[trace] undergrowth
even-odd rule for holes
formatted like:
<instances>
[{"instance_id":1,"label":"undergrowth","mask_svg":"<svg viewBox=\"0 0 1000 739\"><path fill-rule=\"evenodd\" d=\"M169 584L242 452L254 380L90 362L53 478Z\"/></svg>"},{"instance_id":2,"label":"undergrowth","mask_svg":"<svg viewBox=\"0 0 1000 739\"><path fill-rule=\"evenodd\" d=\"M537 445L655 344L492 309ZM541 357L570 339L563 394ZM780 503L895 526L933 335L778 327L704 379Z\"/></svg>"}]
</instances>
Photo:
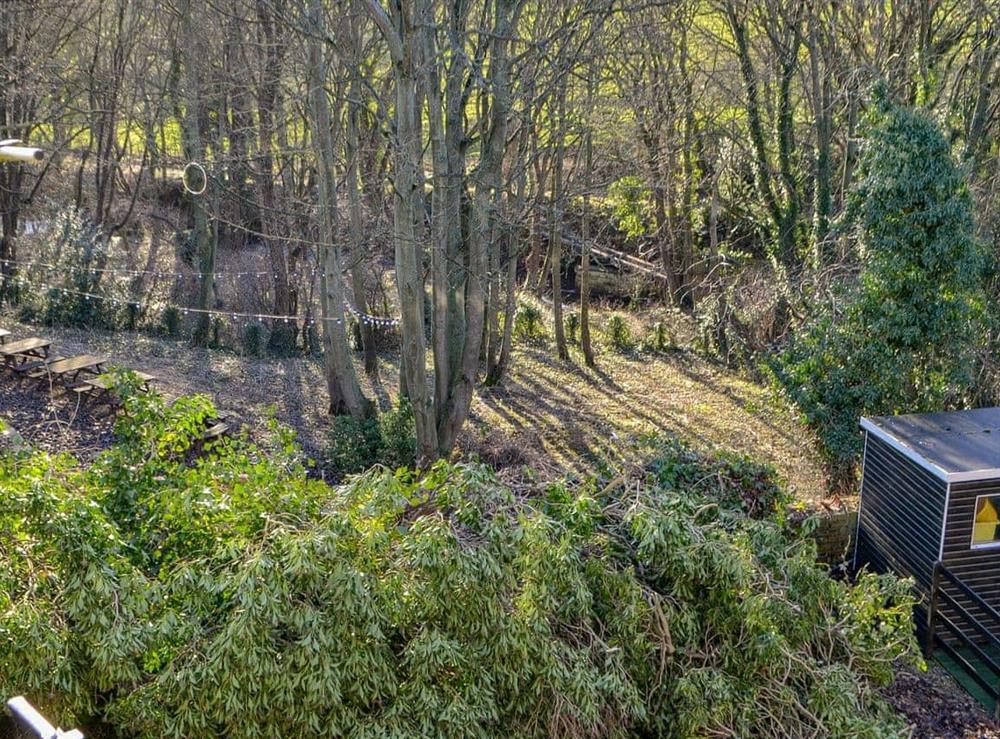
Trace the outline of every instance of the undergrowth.
<instances>
[{"instance_id":1,"label":"undergrowth","mask_svg":"<svg viewBox=\"0 0 1000 739\"><path fill-rule=\"evenodd\" d=\"M377 463L393 468L413 466L415 460L416 444L412 407L407 399L402 398L396 408L381 413L376 417L358 420L350 416L338 416L333 419L327 435L327 444L324 461L327 470L337 476L362 472Z\"/></svg>"},{"instance_id":2,"label":"undergrowth","mask_svg":"<svg viewBox=\"0 0 1000 739\"><path fill-rule=\"evenodd\" d=\"M0 469L0 692L25 694L64 725L99 716L128 737L488 737L893 736L904 729L872 689L891 680L894 661L914 655L907 582L863 573L856 584L834 581L815 562L815 545L782 524L780 489L765 468L726 458L701 459L675 441L658 444L646 474L606 486L558 484L515 494L481 466L439 464L423 474L377 467L336 489L307 478L300 455L289 438L267 451L238 438L192 458L201 421L214 410L205 398L189 398L169 406L125 389L127 413L118 424L119 443L88 468L41 454L6 456ZM741 491L748 485L763 492L751 505Z\"/></svg>"}]
</instances>

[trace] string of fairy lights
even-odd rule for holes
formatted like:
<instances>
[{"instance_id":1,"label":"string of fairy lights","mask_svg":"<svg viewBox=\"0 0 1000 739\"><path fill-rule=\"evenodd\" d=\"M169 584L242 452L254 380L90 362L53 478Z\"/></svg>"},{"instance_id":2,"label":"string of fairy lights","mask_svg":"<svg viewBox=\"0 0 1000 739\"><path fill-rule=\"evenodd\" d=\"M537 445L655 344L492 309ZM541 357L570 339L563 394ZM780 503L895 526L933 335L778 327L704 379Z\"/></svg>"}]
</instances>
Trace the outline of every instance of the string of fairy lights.
<instances>
[{"instance_id":1,"label":"string of fairy lights","mask_svg":"<svg viewBox=\"0 0 1000 739\"><path fill-rule=\"evenodd\" d=\"M6 282L19 287L81 298L85 303L103 302L137 311L145 309L176 310L181 316L204 315L239 322L269 322L300 323L308 327L320 324L346 324L346 318L342 316L322 316L318 317L237 311L176 305L169 302L117 297L50 283L50 275L66 276L67 266L47 262L0 259L0 263L4 268ZM178 271L89 266L70 268L70 275L77 277L89 277L94 280L105 275L136 278L148 277L175 281L231 278L235 280L261 279L273 276L271 272L259 270L215 271ZM193 197L204 195L210 177L202 163L190 162L185 167L181 180L185 190ZM360 324L375 328L392 328L400 325L400 319L377 316L362 312L345 299L342 307ZM305 276L311 280L330 277L322 268L312 266L305 269ZM192 187L190 175L194 171L201 181ZM39 273L47 275L40 280L33 277Z\"/></svg>"},{"instance_id":2,"label":"string of fairy lights","mask_svg":"<svg viewBox=\"0 0 1000 739\"><path fill-rule=\"evenodd\" d=\"M24 270L36 269L40 271L65 273L65 269L48 263L15 261L0 259L0 264L19 267L21 271L5 276L9 283L19 287L81 298L86 302L104 302L116 307L122 307L137 311L153 309L174 309L182 316L195 315L205 315L235 322L267 322L300 323L307 327L326 323L343 324L346 319L336 316L325 316L315 317L257 312L231 311L219 309L206 309L173 304L167 301L156 301L116 297L68 287L29 277ZM343 307L358 322L369 327L386 329L398 326L400 319L376 316L361 312L346 299ZM111 269L85 268L77 271L95 277L99 274L147 275L152 274L175 277L191 275L189 273ZM227 273L231 275L250 276L270 276L267 272L248 271Z\"/></svg>"},{"instance_id":3,"label":"string of fairy lights","mask_svg":"<svg viewBox=\"0 0 1000 739\"><path fill-rule=\"evenodd\" d=\"M149 277L182 280L190 279L199 280L207 276L217 279L222 278L269 278L273 276L272 272L258 270L236 271L215 271L211 272L150 270L85 266L79 266L74 268L78 274L87 274L94 278L107 274L118 275L129 277ZM67 267L40 261L6 260L0 258L0 264L7 265L17 269L63 274ZM306 267L303 274L310 279L329 276L317 267Z\"/></svg>"}]
</instances>

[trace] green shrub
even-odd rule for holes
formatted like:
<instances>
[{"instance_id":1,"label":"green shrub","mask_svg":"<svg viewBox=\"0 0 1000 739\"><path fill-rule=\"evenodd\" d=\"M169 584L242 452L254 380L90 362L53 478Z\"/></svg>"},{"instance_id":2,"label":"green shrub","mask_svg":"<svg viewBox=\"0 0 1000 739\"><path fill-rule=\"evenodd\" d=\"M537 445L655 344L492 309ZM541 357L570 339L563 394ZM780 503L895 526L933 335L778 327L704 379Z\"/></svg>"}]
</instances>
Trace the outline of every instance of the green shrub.
<instances>
[{"instance_id":1,"label":"green shrub","mask_svg":"<svg viewBox=\"0 0 1000 739\"><path fill-rule=\"evenodd\" d=\"M914 655L908 582L862 574L856 584L831 579L815 562L815 544L768 518L752 519L689 485L698 462L669 447L646 479L598 493L596 487L557 484L527 496L504 488L485 467L439 464L421 476L377 468L336 489L308 478L293 454L269 454L239 438L192 463L177 453L210 405L198 398L174 407L136 393L119 423L122 441L87 468L41 454L0 458L0 692L35 696L46 713L64 726L99 717L124 735L141 737L418 736L446 737L659 736L895 736L905 731L872 688L890 681L894 661Z\"/></svg>"},{"instance_id":2,"label":"green shrub","mask_svg":"<svg viewBox=\"0 0 1000 739\"><path fill-rule=\"evenodd\" d=\"M24 287L20 292L22 316L28 320L35 320L50 324L84 327L115 328L136 320L137 313L128 296L127 281L108 271L109 242L107 236L74 209L68 208L58 213L38 245L34 260L40 263L58 265L58 269L40 266L27 269L21 276ZM41 290L39 285L47 285L49 289Z\"/></svg>"},{"instance_id":3,"label":"green shrub","mask_svg":"<svg viewBox=\"0 0 1000 739\"><path fill-rule=\"evenodd\" d=\"M607 343L614 351L625 354L632 352L636 349L636 343L630 328L626 317L620 314L616 313L608 317L604 324L603 329L604 338Z\"/></svg>"},{"instance_id":4,"label":"green shrub","mask_svg":"<svg viewBox=\"0 0 1000 739\"><path fill-rule=\"evenodd\" d=\"M416 448L415 423L411 405L408 399L402 398L395 409L384 412L379 416L378 425L380 440L380 452L379 461L390 468L411 467L415 464Z\"/></svg>"},{"instance_id":5,"label":"green shrub","mask_svg":"<svg viewBox=\"0 0 1000 739\"><path fill-rule=\"evenodd\" d=\"M544 342L547 336L543 321L543 315L541 309L532 303L524 302L519 302L515 313L513 329L513 336L515 340L530 344L539 344Z\"/></svg>"},{"instance_id":6,"label":"green shrub","mask_svg":"<svg viewBox=\"0 0 1000 739\"><path fill-rule=\"evenodd\" d=\"M657 321L650 328L648 332L643 338L641 344L641 348L646 351L657 353L666 353L676 348L676 343L668 325L665 321Z\"/></svg>"},{"instance_id":7,"label":"green shrub","mask_svg":"<svg viewBox=\"0 0 1000 739\"><path fill-rule=\"evenodd\" d=\"M378 463L382 445L379 423L375 418L358 420L348 415L333 417L327 436L327 445L325 453L325 463L328 470L339 476L361 472Z\"/></svg>"},{"instance_id":8,"label":"green shrub","mask_svg":"<svg viewBox=\"0 0 1000 739\"><path fill-rule=\"evenodd\" d=\"M412 408L408 400L402 398L397 407L372 418L361 420L348 416L338 416L334 418L328 435L325 456L326 469L338 476L361 472L376 464L382 464L390 468L411 467L415 464L416 446L415 429Z\"/></svg>"},{"instance_id":9,"label":"green shrub","mask_svg":"<svg viewBox=\"0 0 1000 739\"><path fill-rule=\"evenodd\" d=\"M636 238L650 233L653 225L653 220L651 216L651 190L641 178L634 176L626 176L612 183L608 189L608 198L613 210L613 214L619 228L630 238Z\"/></svg>"},{"instance_id":10,"label":"green shrub","mask_svg":"<svg viewBox=\"0 0 1000 739\"><path fill-rule=\"evenodd\" d=\"M221 318L213 317L210 322L210 337L208 346L211 348L220 348L224 345L222 337L225 327Z\"/></svg>"},{"instance_id":11,"label":"green shrub","mask_svg":"<svg viewBox=\"0 0 1000 739\"><path fill-rule=\"evenodd\" d=\"M580 327L580 317L578 313L574 312L568 312L565 316L564 322L566 338L569 343L573 344L577 344L579 340L577 335Z\"/></svg>"},{"instance_id":12,"label":"green shrub","mask_svg":"<svg viewBox=\"0 0 1000 739\"><path fill-rule=\"evenodd\" d=\"M242 345L243 351L247 356L256 357L262 356L267 345L263 325L257 322L251 322L244 325L242 333Z\"/></svg>"},{"instance_id":13,"label":"green shrub","mask_svg":"<svg viewBox=\"0 0 1000 739\"><path fill-rule=\"evenodd\" d=\"M306 328L304 337L305 343L305 351L312 356L317 357L321 357L323 352L322 342L319 329L315 323L309 323Z\"/></svg>"},{"instance_id":14,"label":"green shrub","mask_svg":"<svg viewBox=\"0 0 1000 739\"><path fill-rule=\"evenodd\" d=\"M171 338L177 338L180 336L182 327L181 315L179 309L173 306L164 307L161 317L161 326L165 335Z\"/></svg>"},{"instance_id":15,"label":"green shrub","mask_svg":"<svg viewBox=\"0 0 1000 739\"><path fill-rule=\"evenodd\" d=\"M791 346L772 363L776 376L818 432L834 475L850 481L861 444L857 426L860 415L939 410L959 402L972 384L977 346L985 334L982 328L982 252L975 239L970 197L961 170L953 160L948 141L928 114L894 106L879 98L867 126L867 141L849 211L857 233L862 268L859 283L837 297L843 309L821 311L795 336Z\"/></svg>"},{"instance_id":16,"label":"green shrub","mask_svg":"<svg viewBox=\"0 0 1000 739\"><path fill-rule=\"evenodd\" d=\"M649 467L658 486L668 490L689 491L715 501L727 508L741 511L749 517L757 519L780 515L790 500L774 468L745 456L720 452L708 453L699 451L681 439L669 438L653 440L652 462Z\"/></svg>"}]
</instances>

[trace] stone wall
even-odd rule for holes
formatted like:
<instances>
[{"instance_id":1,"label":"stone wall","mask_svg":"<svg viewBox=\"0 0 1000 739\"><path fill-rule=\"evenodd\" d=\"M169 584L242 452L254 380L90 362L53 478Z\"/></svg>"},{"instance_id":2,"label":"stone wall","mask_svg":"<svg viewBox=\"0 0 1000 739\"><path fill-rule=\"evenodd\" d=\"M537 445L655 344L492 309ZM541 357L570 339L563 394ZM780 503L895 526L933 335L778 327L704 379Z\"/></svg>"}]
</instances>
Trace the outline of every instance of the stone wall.
<instances>
[{"instance_id":1,"label":"stone wall","mask_svg":"<svg viewBox=\"0 0 1000 739\"><path fill-rule=\"evenodd\" d=\"M858 518L857 510L853 508L846 508L837 510L817 509L806 510L794 517L799 522L814 516L818 518L818 523L811 535L817 543L819 561L834 567L846 561L850 563L853 557Z\"/></svg>"}]
</instances>

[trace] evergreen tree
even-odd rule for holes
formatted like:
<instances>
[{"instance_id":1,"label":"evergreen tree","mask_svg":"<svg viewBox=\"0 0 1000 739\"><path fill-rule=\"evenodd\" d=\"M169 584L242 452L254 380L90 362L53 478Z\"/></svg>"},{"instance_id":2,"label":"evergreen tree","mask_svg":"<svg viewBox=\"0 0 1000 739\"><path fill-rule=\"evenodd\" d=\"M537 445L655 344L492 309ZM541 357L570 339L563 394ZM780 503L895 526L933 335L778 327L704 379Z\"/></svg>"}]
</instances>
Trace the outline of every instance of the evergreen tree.
<instances>
[{"instance_id":1,"label":"evergreen tree","mask_svg":"<svg viewBox=\"0 0 1000 739\"><path fill-rule=\"evenodd\" d=\"M959 403L971 384L976 342L982 338L983 254L975 238L971 202L965 180L938 125L924 112L894 105L878 92L867 125L866 143L848 213L849 222L855 230L861 264L860 280L844 294L840 308L828 307L802 331L778 362L778 374L820 436L834 473L852 472L860 442L857 426L860 415L938 410Z\"/></svg>"}]
</instances>

